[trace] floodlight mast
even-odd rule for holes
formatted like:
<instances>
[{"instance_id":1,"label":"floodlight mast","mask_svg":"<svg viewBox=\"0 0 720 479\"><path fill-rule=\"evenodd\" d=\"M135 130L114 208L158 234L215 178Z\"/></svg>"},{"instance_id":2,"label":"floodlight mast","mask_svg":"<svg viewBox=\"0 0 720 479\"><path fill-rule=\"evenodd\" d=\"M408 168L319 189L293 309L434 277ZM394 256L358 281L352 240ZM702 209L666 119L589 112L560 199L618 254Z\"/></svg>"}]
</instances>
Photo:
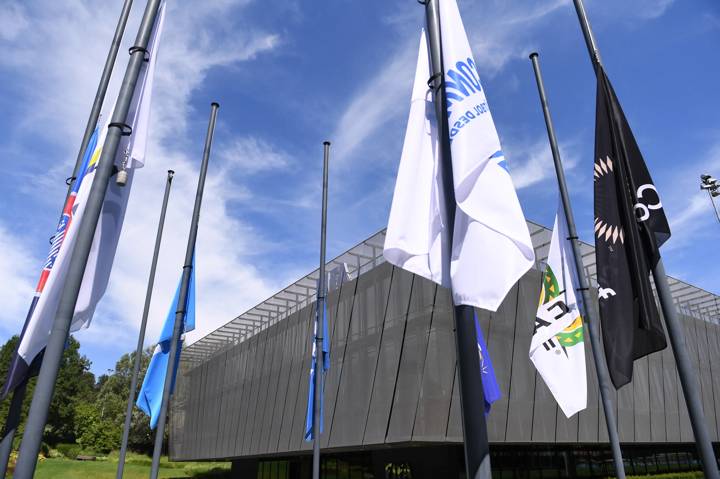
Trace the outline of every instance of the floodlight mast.
<instances>
[{"instance_id":1,"label":"floodlight mast","mask_svg":"<svg viewBox=\"0 0 720 479\"><path fill-rule=\"evenodd\" d=\"M700 176L701 180L700 188L707 191L709 195L710 199L718 221L720 224L720 213L714 199L715 197L720 196L720 184L717 179L708 174L704 174Z\"/></svg>"}]
</instances>

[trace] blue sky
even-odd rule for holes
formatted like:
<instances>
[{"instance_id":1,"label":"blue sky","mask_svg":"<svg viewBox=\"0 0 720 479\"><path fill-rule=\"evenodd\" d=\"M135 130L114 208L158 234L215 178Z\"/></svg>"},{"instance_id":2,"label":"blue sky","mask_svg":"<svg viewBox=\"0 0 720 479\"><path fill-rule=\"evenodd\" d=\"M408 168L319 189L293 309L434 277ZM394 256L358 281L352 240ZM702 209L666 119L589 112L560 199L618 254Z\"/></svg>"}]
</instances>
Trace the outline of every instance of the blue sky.
<instances>
[{"instance_id":1,"label":"blue sky","mask_svg":"<svg viewBox=\"0 0 720 479\"><path fill-rule=\"evenodd\" d=\"M198 250L198 336L224 323L317 266L322 140L332 140L328 254L332 257L385 226L405 128L423 10L414 0L370 1L209 0L202 2L170 1L158 65L147 166L137 174L111 282L90 329L76 334L98 374L112 368L119 355L135 347L166 169L176 170L146 344L155 341L179 276L210 102L219 101L221 109L200 227ZM20 330L65 195L64 180L70 173L121 2L39 0L4 4L0 11L0 109L0 152L4 173L0 178L5 207L0 210L0 341ZM661 194L674 235L663 249L668 273L719 294L720 232L707 196L698 191L700 173L720 174L720 128L717 49L720 39L720 8L712 0L588 0L586 6L608 71ZM551 109L564 158L581 237L591 242L595 81L571 0L459 0L460 8L506 156L527 218L551 226L557 195L550 153L528 53L539 50ZM115 97L144 3L136 0L104 110L108 110Z\"/></svg>"}]
</instances>

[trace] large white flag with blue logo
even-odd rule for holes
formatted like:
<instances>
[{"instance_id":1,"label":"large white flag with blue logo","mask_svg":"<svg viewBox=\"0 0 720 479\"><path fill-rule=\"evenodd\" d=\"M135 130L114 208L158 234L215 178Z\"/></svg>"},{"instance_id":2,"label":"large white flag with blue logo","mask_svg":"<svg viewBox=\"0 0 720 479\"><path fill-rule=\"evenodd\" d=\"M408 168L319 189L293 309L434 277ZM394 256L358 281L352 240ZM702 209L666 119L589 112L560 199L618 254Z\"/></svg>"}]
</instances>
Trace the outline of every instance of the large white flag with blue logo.
<instances>
[{"instance_id":1,"label":"large white flag with blue logo","mask_svg":"<svg viewBox=\"0 0 720 479\"><path fill-rule=\"evenodd\" d=\"M442 173L432 92L427 85L431 72L425 35L422 35L410 112L387 231L384 254L389 262L452 289L455 304L465 304L495 311L514 284L534 264L534 254L527 225L513 185L455 0L439 0L444 69L456 209L454 225L448 225L445 215L445 196L442 185ZM449 230L453 227L453 245L448 244Z\"/></svg>"}]
</instances>

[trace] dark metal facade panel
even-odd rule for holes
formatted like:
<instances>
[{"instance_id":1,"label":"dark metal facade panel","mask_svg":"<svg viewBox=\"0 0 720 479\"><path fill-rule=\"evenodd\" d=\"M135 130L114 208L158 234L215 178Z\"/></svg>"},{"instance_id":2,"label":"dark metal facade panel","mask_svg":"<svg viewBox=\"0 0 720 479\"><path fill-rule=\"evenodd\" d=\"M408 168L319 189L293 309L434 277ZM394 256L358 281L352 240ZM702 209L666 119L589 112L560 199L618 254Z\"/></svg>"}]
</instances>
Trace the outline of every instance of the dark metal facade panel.
<instances>
[{"instance_id":1,"label":"dark metal facade panel","mask_svg":"<svg viewBox=\"0 0 720 479\"><path fill-rule=\"evenodd\" d=\"M662 352L652 354L649 358L649 371L650 375L649 380L650 418L650 442L664 442L667 440L665 405L663 363Z\"/></svg>"},{"instance_id":2,"label":"dark metal facade panel","mask_svg":"<svg viewBox=\"0 0 720 479\"><path fill-rule=\"evenodd\" d=\"M577 414L578 418L578 441L582 443L593 442L597 442L599 438L598 428L605 428L605 424L600 424L599 408L602 408L600 398L596 367L593 358L592 345L590 339L590 325L587 321L587 318L582 318L585 320L584 327L584 344L586 361L587 387L588 385L587 398L587 408Z\"/></svg>"},{"instance_id":3,"label":"dark metal facade panel","mask_svg":"<svg viewBox=\"0 0 720 479\"><path fill-rule=\"evenodd\" d=\"M258 395L260 371L263 366L263 357L266 346L265 338L267 333L265 329L256 335L256 339L249 352L250 356L250 362L248 365L245 387L247 391L245 420L241 434L238 438L239 445L238 449L242 455L248 455L250 450L250 445L254 424L258 411L257 397Z\"/></svg>"},{"instance_id":4,"label":"dark metal facade panel","mask_svg":"<svg viewBox=\"0 0 720 479\"><path fill-rule=\"evenodd\" d=\"M287 393L293 354L293 348L296 332L295 325L296 327L298 313L296 312L284 321L285 323L279 369L278 370L277 385L272 415L269 424L267 451L273 453L278 451L278 446L283 416L287 399Z\"/></svg>"},{"instance_id":5,"label":"dark metal facade panel","mask_svg":"<svg viewBox=\"0 0 720 479\"><path fill-rule=\"evenodd\" d=\"M665 417L666 440L669 442L681 442L680 427L680 417L679 386L677 378L676 366L673 357L671 346L661 352L663 372L663 387L664 395Z\"/></svg>"},{"instance_id":6,"label":"dark metal facade panel","mask_svg":"<svg viewBox=\"0 0 720 479\"><path fill-rule=\"evenodd\" d=\"M449 290L442 288L438 288L436 293L427 346L422 379L412 434L412 439L416 441L444 441L446 436L448 419L453 386L455 366L455 352L454 321L452 300Z\"/></svg>"},{"instance_id":7,"label":"dark metal facade panel","mask_svg":"<svg viewBox=\"0 0 720 479\"><path fill-rule=\"evenodd\" d=\"M309 370L311 361L313 334L313 327L315 319L315 304L310 307L305 308L305 314L301 316L301 321L300 326L303 331L303 341L299 346L298 378L299 380L295 404L294 413L290 419L291 425L288 446L289 450L295 451L299 450L305 445L304 436L307 405L309 384Z\"/></svg>"},{"instance_id":8,"label":"dark metal facade panel","mask_svg":"<svg viewBox=\"0 0 720 479\"><path fill-rule=\"evenodd\" d=\"M300 387L300 383L304 380L308 380L304 373L306 366L302 362L309 332L305 326L309 317L309 308L302 309L296 318L296 322L293 327L294 335L295 339L293 349L293 357L291 363L291 371L289 377L288 387L280 433L278 447L278 452L290 451L289 447L296 404L298 400L298 392Z\"/></svg>"},{"instance_id":9,"label":"dark metal facade panel","mask_svg":"<svg viewBox=\"0 0 720 479\"><path fill-rule=\"evenodd\" d=\"M715 409L711 364L712 360L708 342L708 333L705 325L705 321L693 319L695 329L698 352L699 379L701 386L702 401L704 414L709 426L709 432L711 439L717 440L716 418Z\"/></svg>"},{"instance_id":10,"label":"dark metal facade panel","mask_svg":"<svg viewBox=\"0 0 720 479\"><path fill-rule=\"evenodd\" d=\"M237 420L239 409L239 391L241 387L241 380L244 373L244 362L242 357L243 343L232 347L228 353L229 366L227 369L228 392L224 410L225 414L221 421L223 425L223 435L222 442L223 446L220 453L223 457L230 457L234 454Z\"/></svg>"},{"instance_id":11,"label":"dark metal facade panel","mask_svg":"<svg viewBox=\"0 0 720 479\"><path fill-rule=\"evenodd\" d=\"M250 340L241 343L238 352L240 363L236 380L234 394L235 401L234 408L234 414L232 415L231 434L228 441L228 446L233 456L239 455L242 447L242 440L247 410L247 397L249 396L248 383L248 374L252 369L253 361L250 355L251 347L254 342Z\"/></svg>"},{"instance_id":12,"label":"dark metal facade panel","mask_svg":"<svg viewBox=\"0 0 720 479\"><path fill-rule=\"evenodd\" d=\"M451 403L447 431L447 442L463 442L461 416L461 409L459 393L459 385L457 365L457 360L455 363L455 370Z\"/></svg>"},{"instance_id":13,"label":"dark metal facade panel","mask_svg":"<svg viewBox=\"0 0 720 479\"><path fill-rule=\"evenodd\" d=\"M488 354L492 360L497 382L501 392L501 398L493 404L491 413L488 417L487 423L488 429L488 436L490 441L505 441L508 416L508 400L510 388L510 380L513 364L512 365L517 313L519 287L516 283L511 289L496 312L490 314L488 335L485 337L488 350Z\"/></svg>"},{"instance_id":14,"label":"dark metal facade panel","mask_svg":"<svg viewBox=\"0 0 720 479\"><path fill-rule=\"evenodd\" d=\"M219 355L218 364L218 383L216 389L217 393L214 399L214 405L215 411L211 419L214 423L214 437L211 441L211 450L209 454L211 457L222 449L222 435L221 430L226 422L223 419L227 413L223 408L228 387L227 377L229 368L228 365L228 352L226 351Z\"/></svg>"},{"instance_id":15,"label":"dark metal facade panel","mask_svg":"<svg viewBox=\"0 0 720 479\"><path fill-rule=\"evenodd\" d=\"M517 310L514 339L513 343L512 370L509 387L507 421L505 438L506 442L529 442L531 438L531 428L527 426L532 424L534 388L535 377L537 373L535 367L529 359L529 352L534 326L534 320L538 304L541 276L537 275L525 275L519 283Z\"/></svg>"},{"instance_id":16,"label":"dark metal facade panel","mask_svg":"<svg viewBox=\"0 0 720 479\"><path fill-rule=\"evenodd\" d=\"M330 447L340 447L362 444L364 433L364 419L368 414L372 390L372 386L378 357L393 269L388 262L361 276L358 281L350 322L335 410L333 416L332 426L328 432Z\"/></svg>"},{"instance_id":17,"label":"dark metal facade panel","mask_svg":"<svg viewBox=\"0 0 720 479\"><path fill-rule=\"evenodd\" d=\"M706 323L707 335L710 355L709 362L711 373L714 396L713 405L715 409L716 427L716 433L715 440L720 440L720 353L720 327L712 323Z\"/></svg>"},{"instance_id":18,"label":"dark metal facade panel","mask_svg":"<svg viewBox=\"0 0 720 479\"><path fill-rule=\"evenodd\" d=\"M332 330L332 340L330 344L330 369L326 372L324 387L324 406L323 411L324 433L321 437L321 447L328 447L330 438L330 432L333 426L335 409L344 366L344 361L355 301L355 297L359 279L343 283L341 287ZM307 404L307 390L305 396L305 404ZM312 444L308 443L306 448L311 448Z\"/></svg>"},{"instance_id":19,"label":"dark metal facade panel","mask_svg":"<svg viewBox=\"0 0 720 479\"><path fill-rule=\"evenodd\" d=\"M453 328L453 316L449 293L430 282L384 263L328 295L329 333L331 337L331 367L326 379L324 448L351 448L401 442L460 442L462 438ZM170 454L175 459L227 459L248 456L308 451L312 443L303 441L314 317L314 302L239 344L223 350L193 368L180 370L171 409ZM497 313L477 311L504 398L494 404L488 422L492 442L607 442L607 432L598 394L589 341L586 334L586 358L588 365L588 409L567 420L527 356L539 290L539 272L532 270L514 287ZM635 362L634 381L618 393L612 391L622 442L689 442L693 439L671 349L666 350ZM704 407L713 438L717 439L720 422L716 401L720 399L720 326L682 315L687 347L700 381Z\"/></svg>"},{"instance_id":20,"label":"dark metal facade panel","mask_svg":"<svg viewBox=\"0 0 720 479\"><path fill-rule=\"evenodd\" d=\"M417 407L425 360L431 319L436 290L436 284L417 276L413 283L398 372L390 416L386 442L403 442L410 441Z\"/></svg>"},{"instance_id":21,"label":"dark metal facade panel","mask_svg":"<svg viewBox=\"0 0 720 479\"><path fill-rule=\"evenodd\" d=\"M539 374L536 374L535 381L534 402L532 428L532 442L555 442L556 438L556 425L558 412L558 408L552 394Z\"/></svg>"},{"instance_id":22,"label":"dark metal facade panel","mask_svg":"<svg viewBox=\"0 0 720 479\"><path fill-rule=\"evenodd\" d=\"M634 435L633 442L648 442L651 440L650 419L649 358L643 357L635 362L633 383L634 389L633 388Z\"/></svg>"},{"instance_id":23,"label":"dark metal facade panel","mask_svg":"<svg viewBox=\"0 0 720 479\"><path fill-rule=\"evenodd\" d=\"M263 384L260 390L261 395L259 399L264 405L261 415L258 415L259 422L254 426L253 443L252 449L254 453L266 452L270 450L268 446L270 430L275 406L275 398L280 367L281 355L284 347L283 342L286 327L286 323L281 322L268 329L268 346L269 350L266 353L266 360L269 364L268 369L263 369Z\"/></svg>"},{"instance_id":24,"label":"dark metal facade panel","mask_svg":"<svg viewBox=\"0 0 720 479\"><path fill-rule=\"evenodd\" d=\"M617 416L618 424L618 433L621 442L632 442L634 439L634 434L635 424L633 411L634 397L634 384L631 382L617 390L617 404L618 412ZM638 366L634 366L633 371L633 378L637 374L635 370Z\"/></svg>"},{"instance_id":25,"label":"dark metal facade panel","mask_svg":"<svg viewBox=\"0 0 720 479\"><path fill-rule=\"evenodd\" d=\"M384 444L387 431L403 340L413 281L413 275L404 270L397 268L393 268L390 290L375 374L372 386L372 391L364 433L363 444Z\"/></svg>"},{"instance_id":26,"label":"dark metal facade panel","mask_svg":"<svg viewBox=\"0 0 720 479\"><path fill-rule=\"evenodd\" d=\"M678 389L678 394L680 418L680 425L681 441L686 442L693 441L694 437L690 422L681 382L676 369L676 373ZM692 365L696 363L693 359L693 355L696 355L694 343L691 338L691 334L690 325L687 317L683 315L679 315L683 326L683 330L686 348ZM675 363L672 364L676 367Z\"/></svg>"}]
</instances>

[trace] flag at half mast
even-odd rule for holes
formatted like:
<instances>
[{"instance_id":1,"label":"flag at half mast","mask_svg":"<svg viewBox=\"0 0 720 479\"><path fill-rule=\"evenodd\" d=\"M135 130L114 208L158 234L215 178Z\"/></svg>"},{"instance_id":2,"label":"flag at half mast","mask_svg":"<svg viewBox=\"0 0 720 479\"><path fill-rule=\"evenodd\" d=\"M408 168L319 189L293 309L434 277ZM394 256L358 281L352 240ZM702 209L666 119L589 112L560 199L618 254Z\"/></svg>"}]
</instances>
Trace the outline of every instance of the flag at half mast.
<instances>
[{"instance_id":1,"label":"flag at half mast","mask_svg":"<svg viewBox=\"0 0 720 479\"><path fill-rule=\"evenodd\" d=\"M158 425L163 396L164 386L170 354L171 343L177 314L181 309L179 303L180 292L182 281L181 277L156 346L147 369L136 403L137 407L150 416L150 425L153 430ZM186 302L182 310L184 311L181 335L178 339L177 353L174 361L172 381L169 394L173 392L181 351L181 346L184 334L195 329L195 299L196 295L195 278L195 259L194 254L188 287Z\"/></svg>"},{"instance_id":2,"label":"flag at half mast","mask_svg":"<svg viewBox=\"0 0 720 479\"><path fill-rule=\"evenodd\" d=\"M144 166L151 97L158 47L164 21L165 1L160 7L148 49L149 60L143 64L126 121L133 131L131 135L122 137L114 162L117 169L127 171L127 181L125 186L118 185L113 176L108 186L79 293L70 331L74 332L89 326L97 304L105 293L120 237L135 170ZM13 357L2 393L4 397L28 377L30 366L47 345L74 249L79 224L82 220L107 132L107 125L94 135L85 153L83 162L53 239L50 253L44 267L22 331L18 347Z\"/></svg>"},{"instance_id":3,"label":"flag at half mast","mask_svg":"<svg viewBox=\"0 0 720 479\"><path fill-rule=\"evenodd\" d=\"M534 253L527 225L514 188L507 163L505 159L455 0L439 0L448 123L453 176L455 223L449 225L446 215L448 201L452 201L443 188L442 165L433 97L427 82L432 75L425 32L422 33L408 123L393 198L384 247L384 256L390 263L431 280L451 290L455 305L466 304L495 312L516 281L534 264Z\"/></svg>"},{"instance_id":4,"label":"flag at half mast","mask_svg":"<svg viewBox=\"0 0 720 479\"><path fill-rule=\"evenodd\" d=\"M632 380L634 360L666 347L666 340L649 278L650 273L660 259L659 247L671 236L660 198L614 91L602 67L597 65L597 91L594 183L595 237L599 308L606 359L612 382L617 389Z\"/></svg>"},{"instance_id":5,"label":"flag at half mast","mask_svg":"<svg viewBox=\"0 0 720 479\"><path fill-rule=\"evenodd\" d=\"M566 417L570 417L587 406L587 384L583 325L580 304L576 296L577 283L576 268L567 233L567 223L562 205L559 205L554 224L546 267L542 279L542 286L529 355L531 360L555 398Z\"/></svg>"}]
</instances>

